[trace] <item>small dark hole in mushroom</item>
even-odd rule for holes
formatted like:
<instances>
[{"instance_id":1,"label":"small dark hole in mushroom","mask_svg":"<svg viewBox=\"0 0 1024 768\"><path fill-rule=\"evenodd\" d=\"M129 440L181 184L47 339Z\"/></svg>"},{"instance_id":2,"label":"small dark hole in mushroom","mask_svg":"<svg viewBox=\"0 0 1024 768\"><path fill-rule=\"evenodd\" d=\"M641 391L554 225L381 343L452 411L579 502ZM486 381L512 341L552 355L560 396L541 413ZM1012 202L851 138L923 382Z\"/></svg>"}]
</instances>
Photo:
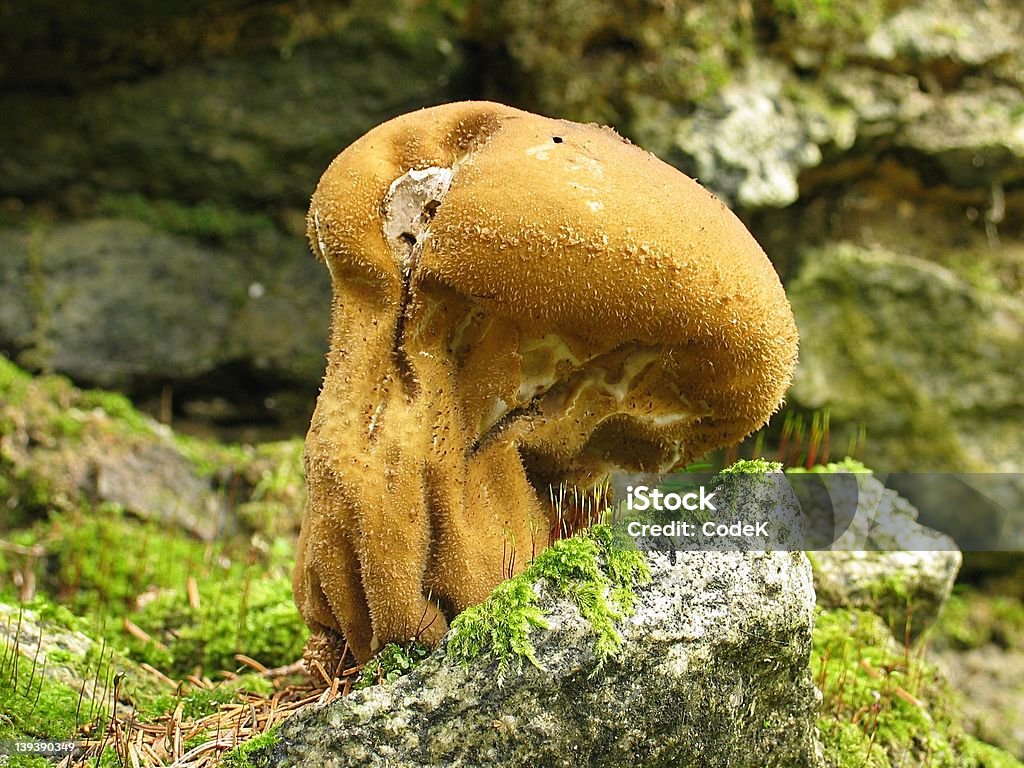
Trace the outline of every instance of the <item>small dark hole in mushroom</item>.
<instances>
[{"instance_id":1,"label":"small dark hole in mushroom","mask_svg":"<svg viewBox=\"0 0 1024 768\"><path fill-rule=\"evenodd\" d=\"M440 200L429 200L424 206L424 211L428 219L433 217L440 205Z\"/></svg>"},{"instance_id":2,"label":"small dark hole in mushroom","mask_svg":"<svg viewBox=\"0 0 1024 768\"><path fill-rule=\"evenodd\" d=\"M563 143L564 139L560 136L553 136L552 139L554 143L558 144Z\"/></svg>"},{"instance_id":3,"label":"small dark hole in mushroom","mask_svg":"<svg viewBox=\"0 0 1024 768\"><path fill-rule=\"evenodd\" d=\"M400 236L400 240L404 243L411 246L415 245L416 241L416 236L408 232L403 232Z\"/></svg>"}]
</instances>

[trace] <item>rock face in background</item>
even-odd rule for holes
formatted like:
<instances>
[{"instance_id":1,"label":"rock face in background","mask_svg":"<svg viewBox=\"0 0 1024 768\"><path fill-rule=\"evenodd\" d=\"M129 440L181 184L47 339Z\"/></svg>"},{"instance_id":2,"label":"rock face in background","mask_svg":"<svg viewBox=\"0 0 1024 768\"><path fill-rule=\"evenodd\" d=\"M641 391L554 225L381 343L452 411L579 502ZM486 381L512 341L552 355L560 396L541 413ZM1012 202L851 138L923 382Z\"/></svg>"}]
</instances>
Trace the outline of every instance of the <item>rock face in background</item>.
<instances>
[{"instance_id":1,"label":"rock face in background","mask_svg":"<svg viewBox=\"0 0 1024 768\"><path fill-rule=\"evenodd\" d=\"M360 691L323 708L307 710L286 722L277 732L281 745L268 755L270 765L377 766L703 766L707 765L808 767L822 765L815 739L816 693L808 668L814 599L809 562L802 553L744 553L692 552L651 555L652 583L637 588L636 611L620 625L624 646L596 675L593 630L572 602L540 592L548 628L531 632L539 668L526 663L522 672L503 682L495 660L484 657L466 665L445 659L445 646L408 676L392 684Z\"/></svg>"},{"instance_id":2,"label":"rock face in background","mask_svg":"<svg viewBox=\"0 0 1024 768\"><path fill-rule=\"evenodd\" d=\"M1021 424L1005 415L1024 410L1024 392L1019 386L1024 348L1024 300L968 279L935 262L877 247L867 248L841 243L807 250L798 274L790 283L788 293L800 322L802 362L790 395L809 408L829 408L832 416L841 425L851 425L868 418L871 450L890 458L880 469L893 469L893 465L923 469L957 469L963 472L992 470L1010 472L1019 467ZM850 426L838 429L837 436L845 437Z\"/></svg>"},{"instance_id":3,"label":"rock face in background","mask_svg":"<svg viewBox=\"0 0 1024 768\"><path fill-rule=\"evenodd\" d=\"M305 253L301 243L266 226L250 234L254 250L229 249L126 218L95 218L77 222L40 224L25 233L0 229L0 245L5 257L0 264L0 322L11 346L22 351L23 362L68 373L75 378L108 387L123 386L137 379L186 381L242 360L255 372L297 383L314 381L322 374L330 288L320 279L323 268ZM308 311L313 306L325 310L321 318Z\"/></svg>"},{"instance_id":4,"label":"rock face in background","mask_svg":"<svg viewBox=\"0 0 1024 768\"><path fill-rule=\"evenodd\" d=\"M790 405L799 410L830 408L837 454L863 423L869 438L864 459L880 469L1020 469L1024 435L1006 415L1021 413L1020 387L1007 386L1013 360L1024 357L1019 297L1024 287L1024 112L1024 15L1016 2L996 0L965 6L952 0L763 0L695 6L602 0L396 2L383 11L364 3L192 4L139 6L129 25L115 9L45 1L29 10L10 10L0 48L0 249L0 349L27 364L147 395L171 385L179 414L252 420L258 415L302 424L317 389L328 310L327 276L306 252L301 221L308 196L330 158L369 127L410 108L462 98L488 97L547 114L604 122L688 172L736 207L774 259L793 297L804 343L801 369Z\"/></svg>"},{"instance_id":5,"label":"rock face in background","mask_svg":"<svg viewBox=\"0 0 1024 768\"><path fill-rule=\"evenodd\" d=\"M116 10L45 2L42 7L8 13L0 67L0 146L0 349L31 368L63 372L84 383L118 387L143 397L172 386L182 414L250 422L268 417L304 431L323 370L330 300L327 272L310 256L304 233L305 206L321 172L344 146L384 119L421 106L463 97L464 53L454 40L454 22L440 6L416 3L392 12L314 2L253 8L251 3L227 2L210 11L202 2L168 9L154 3L133 11L130 23ZM193 394L202 401L191 414L188 401Z\"/></svg>"}]
</instances>

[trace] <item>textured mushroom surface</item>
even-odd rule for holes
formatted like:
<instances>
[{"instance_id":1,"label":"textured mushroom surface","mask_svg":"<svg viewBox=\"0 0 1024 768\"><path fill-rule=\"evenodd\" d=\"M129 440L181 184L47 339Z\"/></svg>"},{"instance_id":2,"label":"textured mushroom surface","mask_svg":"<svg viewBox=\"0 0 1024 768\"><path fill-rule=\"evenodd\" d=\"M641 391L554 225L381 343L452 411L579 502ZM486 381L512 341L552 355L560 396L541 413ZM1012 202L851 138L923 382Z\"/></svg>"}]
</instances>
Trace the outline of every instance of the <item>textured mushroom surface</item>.
<instances>
[{"instance_id":1,"label":"textured mushroom surface","mask_svg":"<svg viewBox=\"0 0 1024 768\"><path fill-rule=\"evenodd\" d=\"M780 404L796 361L797 332L780 281L764 252L724 204L688 177L603 127L545 118L490 102L467 102L420 110L379 125L342 152L326 170L313 197L308 218L311 248L330 268L334 297L328 367L306 442L308 497L293 584L297 602L321 649L343 638L361 660L386 643L416 637L434 644L455 614L483 600L491 589L547 545L555 523L548 499L551 483L592 484L614 467L653 472L685 463L709 450L734 443L764 424Z\"/></svg>"}]
</instances>

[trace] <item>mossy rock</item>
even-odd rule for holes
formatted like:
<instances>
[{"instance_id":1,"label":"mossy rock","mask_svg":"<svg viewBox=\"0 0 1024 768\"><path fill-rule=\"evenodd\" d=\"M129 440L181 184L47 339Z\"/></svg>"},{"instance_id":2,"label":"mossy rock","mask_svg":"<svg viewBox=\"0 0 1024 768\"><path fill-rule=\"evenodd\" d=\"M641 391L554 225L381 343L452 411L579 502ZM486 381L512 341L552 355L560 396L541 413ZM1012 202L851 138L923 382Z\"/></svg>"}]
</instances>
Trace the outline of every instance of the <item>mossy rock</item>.
<instances>
[{"instance_id":1,"label":"mossy rock","mask_svg":"<svg viewBox=\"0 0 1024 768\"><path fill-rule=\"evenodd\" d=\"M889 251L838 243L803 253L801 269L787 290L801 334L801 359L790 394L791 401L808 409L829 409L833 444L846 444L862 423L869 437L863 461L880 471L1012 471L1021 468L1005 458L1024 455L1024 443L1014 420L1005 417L1024 408L1019 381L1019 360L1024 358L1024 305L1019 298L990 293L964 282L952 272L928 262Z\"/></svg>"}]
</instances>

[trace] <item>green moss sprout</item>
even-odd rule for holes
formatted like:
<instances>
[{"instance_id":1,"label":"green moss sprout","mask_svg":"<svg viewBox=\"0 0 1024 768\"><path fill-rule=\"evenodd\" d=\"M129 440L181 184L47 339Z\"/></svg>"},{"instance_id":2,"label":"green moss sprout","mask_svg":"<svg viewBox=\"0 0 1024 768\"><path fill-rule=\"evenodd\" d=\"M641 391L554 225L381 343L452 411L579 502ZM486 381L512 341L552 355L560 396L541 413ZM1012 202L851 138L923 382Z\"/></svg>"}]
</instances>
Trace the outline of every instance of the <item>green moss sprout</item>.
<instances>
[{"instance_id":1,"label":"green moss sprout","mask_svg":"<svg viewBox=\"0 0 1024 768\"><path fill-rule=\"evenodd\" d=\"M466 610L453 620L447 654L465 663L481 655L497 659L499 674L507 672L513 664L521 664L523 659L539 667L529 635L533 629L547 627L535 585L543 586L554 594L571 599L594 630L598 669L617 652L622 641L615 623L633 609L634 586L650 581L650 572L642 552L622 548L616 543L612 528L606 525L597 525L567 539L558 540L538 555L523 573L498 585L485 602Z\"/></svg>"}]
</instances>

